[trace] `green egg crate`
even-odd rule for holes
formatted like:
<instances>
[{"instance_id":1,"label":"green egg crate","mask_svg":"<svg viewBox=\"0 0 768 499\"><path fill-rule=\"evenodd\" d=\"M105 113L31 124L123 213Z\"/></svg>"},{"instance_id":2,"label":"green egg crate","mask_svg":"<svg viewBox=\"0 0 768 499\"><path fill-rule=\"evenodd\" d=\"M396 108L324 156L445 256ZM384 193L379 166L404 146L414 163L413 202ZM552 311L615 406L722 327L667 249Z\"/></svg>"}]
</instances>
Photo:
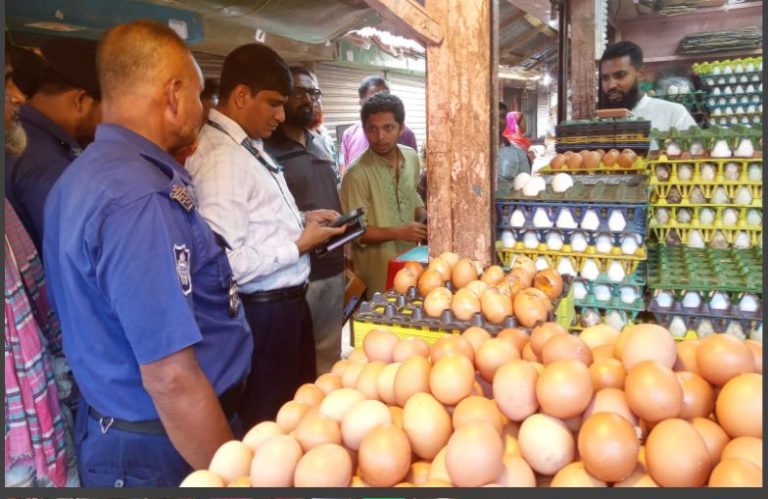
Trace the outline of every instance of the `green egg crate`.
<instances>
[{"instance_id":1,"label":"green egg crate","mask_svg":"<svg viewBox=\"0 0 768 499\"><path fill-rule=\"evenodd\" d=\"M575 277L573 282L574 294L574 304L580 307L604 309L613 309L640 312L646 309L644 298L646 266L643 262L635 272L629 275L622 281L617 283L610 280L607 275L601 274L595 279L586 279L579 276ZM598 300L594 289L598 286L610 286L610 300ZM622 300L622 292L623 288L630 288L635 291L636 298L633 302L627 303ZM580 299L578 298L580 285L586 290L586 296Z\"/></svg>"},{"instance_id":2,"label":"green egg crate","mask_svg":"<svg viewBox=\"0 0 768 499\"><path fill-rule=\"evenodd\" d=\"M763 100L761 91L749 91L741 94L728 96L724 95L707 97L707 107L713 111L719 108L723 110L728 106L745 106L762 104Z\"/></svg>"},{"instance_id":3,"label":"green egg crate","mask_svg":"<svg viewBox=\"0 0 768 499\"><path fill-rule=\"evenodd\" d=\"M697 103L703 103L708 93L708 92L701 90L695 90L697 91L683 93L671 94L655 94L654 97L673 102L679 103L689 107Z\"/></svg>"},{"instance_id":4,"label":"green egg crate","mask_svg":"<svg viewBox=\"0 0 768 499\"><path fill-rule=\"evenodd\" d=\"M600 318L599 323L605 323L608 321L611 314L618 314L625 326L630 325L635 323L641 311L618 309L607 307L597 308L599 307L593 307L575 306L575 312L574 321L569 329L575 331L580 331L588 327L584 322L586 313L593 311L597 313Z\"/></svg>"}]
</instances>

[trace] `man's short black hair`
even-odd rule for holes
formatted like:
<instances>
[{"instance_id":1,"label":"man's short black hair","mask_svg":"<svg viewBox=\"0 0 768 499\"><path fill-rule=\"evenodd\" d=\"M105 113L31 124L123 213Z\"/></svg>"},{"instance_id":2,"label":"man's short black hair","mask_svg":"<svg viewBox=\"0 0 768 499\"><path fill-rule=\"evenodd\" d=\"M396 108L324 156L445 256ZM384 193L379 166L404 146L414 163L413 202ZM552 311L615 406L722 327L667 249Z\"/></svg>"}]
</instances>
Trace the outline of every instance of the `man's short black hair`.
<instances>
[{"instance_id":1,"label":"man's short black hair","mask_svg":"<svg viewBox=\"0 0 768 499\"><path fill-rule=\"evenodd\" d=\"M213 78L206 78L204 81L204 88L200 95L201 99L211 99L214 97L218 96L220 88L218 80Z\"/></svg>"},{"instance_id":2,"label":"man's short black hair","mask_svg":"<svg viewBox=\"0 0 768 499\"><path fill-rule=\"evenodd\" d=\"M369 117L374 114L381 113L392 113L395 119L400 125L404 125L405 113L404 106L401 100L397 96L387 93L381 92L373 95L364 102L361 111L361 120L364 126Z\"/></svg>"},{"instance_id":3,"label":"man's short black hair","mask_svg":"<svg viewBox=\"0 0 768 499\"><path fill-rule=\"evenodd\" d=\"M220 100L228 99L233 90L240 84L247 85L253 96L260 91L268 90L277 92L286 97L291 95L293 84L291 73L287 64L275 51L263 44L254 43L241 46L235 49L226 56L223 66L220 81Z\"/></svg>"},{"instance_id":4,"label":"man's short black hair","mask_svg":"<svg viewBox=\"0 0 768 499\"><path fill-rule=\"evenodd\" d=\"M643 53L641 48L635 43L628 41L621 41L606 47L606 48L599 62L601 63L606 60L620 58L625 56L629 56L631 65L638 69L643 65Z\"/></svg>"},{"instance_id":5,"label":"man's short black hair","mask_svg":"<svg viewBox=\"0 0 768 499\"><path fill-rule=\"evenodd\" d=\"M384 86L389 92L389 86L386 81L381 76L375 75L370 75L363 79L358 89L359 98L362 99L371 87Z\"/></svg>"},{"instance_id":6,"label":"man's short black hair","mask_svg":"<svg viewBox=\"0 0 768 499\"><path fill-rule=\"evenodd\" d=\"M315 79L315 75L305 66L301 65L294 65L290 67L290 70L292 75L297 74L301 74L306 76L312 79Z\"/></svg>"}]
</instances>

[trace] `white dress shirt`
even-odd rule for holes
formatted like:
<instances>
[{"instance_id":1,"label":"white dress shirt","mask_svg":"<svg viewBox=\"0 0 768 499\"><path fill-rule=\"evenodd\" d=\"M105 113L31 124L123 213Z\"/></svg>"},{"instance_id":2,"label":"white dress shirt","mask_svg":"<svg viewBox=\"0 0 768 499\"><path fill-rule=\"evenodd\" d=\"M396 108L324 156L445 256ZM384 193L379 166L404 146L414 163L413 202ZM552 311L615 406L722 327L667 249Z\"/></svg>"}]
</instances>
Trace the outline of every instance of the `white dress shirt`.
<instances>
[{"instance_id":1,"label":"white dress shirt","mask_svg":"<svg viewBox=\"0 0 768 499\"><path fill-rule=\"evenodd\" d=\"M635 116L651 121L651 127L663 132L668 131L672 126L681 131L687 130L692 126L696 126L696 122L685 107L681 104L657 98L649 97L646 93L637 103L631 112ZM654 138L651 143L650 150L657 150L659 147Z\"/></svg>"},{"instance_id":2,"label":"white dress shirt","mask_svg":"<svg viewBox=\"0 0 768 499\"><path fill-rule=\"evenodd\" d=\"M282 171L273 173L242 145L242 140L249 140L271 165L278 166L264 151L261 140L250 139L238 123L212 108L209 119L222 127L224 132L206 123L199 134L197 151L186 160L186 167L193 178L200 212L210 225L213 231L219 234L231 248L226 251L241 292L248 293L271 290L302 284L307 280L310 270L309 254L300 256L296 243L303 230L302 216L287 186Z\"/></svg>"}]
</instances>

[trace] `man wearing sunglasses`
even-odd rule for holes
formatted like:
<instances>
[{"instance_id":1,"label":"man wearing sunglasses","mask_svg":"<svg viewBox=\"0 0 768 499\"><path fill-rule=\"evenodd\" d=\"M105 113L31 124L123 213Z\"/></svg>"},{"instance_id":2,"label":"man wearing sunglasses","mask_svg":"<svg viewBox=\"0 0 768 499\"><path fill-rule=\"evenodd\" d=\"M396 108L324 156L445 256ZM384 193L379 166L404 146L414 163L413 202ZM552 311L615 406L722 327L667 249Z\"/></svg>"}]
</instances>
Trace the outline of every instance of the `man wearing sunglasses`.
<instances>
[{"instance_id":1,"label":"man wearing sunglasses","mask_svg":"<svg viewBox=\"0 0 768 499\"><path fill-rule=\"evenodd\" d=\"M336 176L332 160L323 144L323 138L308 129L315 118L315 103L321 99L322 93L313 74L304 66L294 66L290 68L294 84L292 93L285 104L285 120L269 138L264 141L266 150L284 169L285 180L301 212L323 209L341 212L341 204L336 185ZM344 286L344 260L343 247L321 255L310 254L311 268L306 298L311 312L316 353L317 375L328 372L340 357Z\"/></svg>"}]
</instances>

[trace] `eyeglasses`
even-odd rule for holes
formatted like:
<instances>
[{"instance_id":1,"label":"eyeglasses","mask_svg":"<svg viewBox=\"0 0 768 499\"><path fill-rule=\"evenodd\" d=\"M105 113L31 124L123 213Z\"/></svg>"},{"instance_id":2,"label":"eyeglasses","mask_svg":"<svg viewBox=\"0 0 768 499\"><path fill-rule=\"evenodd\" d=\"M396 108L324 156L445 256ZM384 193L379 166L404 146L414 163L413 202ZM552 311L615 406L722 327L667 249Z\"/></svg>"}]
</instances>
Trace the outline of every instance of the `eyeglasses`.
<instances>
[{"instance_id":1,"label":"eyeglasses","mask_svg":"<svg viewBox=\"0 0 768 499\"><path fill-rule=\"evenodd\" d=\"M293 92L293 97L301 99L301 98L308 97L314 101L319 101L322 96L322 91L318 89L312 88L303 87L295 86Z\"/></svg>"}]
</instances>

